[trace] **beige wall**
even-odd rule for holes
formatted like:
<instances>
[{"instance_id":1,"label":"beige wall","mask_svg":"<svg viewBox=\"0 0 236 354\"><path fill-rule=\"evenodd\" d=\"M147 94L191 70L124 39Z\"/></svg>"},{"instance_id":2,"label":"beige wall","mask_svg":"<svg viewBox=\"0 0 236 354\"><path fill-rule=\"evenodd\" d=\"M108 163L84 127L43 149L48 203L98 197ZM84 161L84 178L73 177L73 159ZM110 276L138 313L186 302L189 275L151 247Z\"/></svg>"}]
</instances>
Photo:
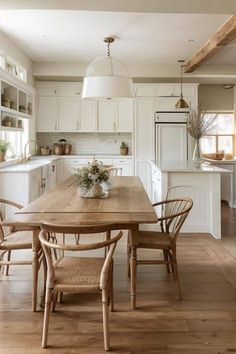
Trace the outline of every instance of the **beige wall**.
<instances>
[{"instance_id":1,"label":"beige wall","mask_svg":"<svg viewBox=\"0 0 236 354\"><path fill-rule=\"evenodd\" d=\"M218 111L227 110L233 110L234 108L234 92L233 88L229 89L225 89L223 85L199 85L199 94L198 98L199 106L200 106L202 110L220 110Z\"/></svg>"},{"instance_id":2,"label":"beige wall","mask_svg":"<svg viewBox=\"0 0 236 354\"><path fill-rule=\"evenodd\" d=\"M29 85L34 86L33 71L32 66L32 62L30 58L12 41L6 36L1 32L0 33L0 50L3 50L7 55L17 62L26 69L28 73L27 76L27 82Z\"/></svg>"}]
</instances>

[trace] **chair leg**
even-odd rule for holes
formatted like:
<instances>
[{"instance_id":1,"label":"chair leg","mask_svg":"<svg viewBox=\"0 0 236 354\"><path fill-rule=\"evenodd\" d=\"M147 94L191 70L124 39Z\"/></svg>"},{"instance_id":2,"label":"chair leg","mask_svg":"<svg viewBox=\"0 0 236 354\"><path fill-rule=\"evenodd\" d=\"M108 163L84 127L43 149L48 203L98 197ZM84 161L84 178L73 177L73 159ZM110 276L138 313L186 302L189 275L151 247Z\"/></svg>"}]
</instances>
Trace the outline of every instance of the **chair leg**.
<instances>
[{"instance_id":1,"label":"chair leg","mask_svg":"<svg viewBox=\"0 0 236 354\"><path fill-rule=\"evenodd\" d=\"M173 259L171 252L168 252L168 256L171 262L171 269L174 280L175 281L176 281L175 268L174 270Z\"/></svg>"},{"instance_id":2,"label":"chair leg","mask_svg":"<svg viewBox=\"0 0 236 354\"><path fill-rule=\"evenodd\" d=\"M176 255L176 250L173 250L173 266L176 280L179 294L179 299L182 300L182 292L179 279L178 269Z\"/></svg>"},{"instance_id":3,"label":"chair leg","mask_svg":"<svg viewBox=\"0 0 236 354\"><path fill-rule=\"evenodd\" d=\"M164 261L167 262L169 261L168 256L168 251L167 250L163 250ZM168 264L166 264L166 268L168 273L170 273L170 265Z\"/></svg>"},{"instance_id":4,"label":"chair leg","mask_svg":"<svg viewBox=\"0 0 236 354\"><path fill-rule=\"evenodd\" d=\"M52 295L52 289L46 289L46 296L44 314L43 330L42 343L42 348L46 348L47 346L48 333L50 314L51 305Z\"/></svg>"},{"instance_id":5,"label":"chair leg","mask_svg":"<svg viewBox=\"0 0 236 354\"><path fill-rule=\"evenodd\" d=\"M43 291L41 292L41 296L40 307L43 308L44 308L45 304L46 286L47 274L47 265L46 260L44 254L42 256L43 272Z\"/></svg>"},{"instance_id":6,"label":"chair leg","mask_svg":"<svg viewBox=\"0 0 236 354\"><path fill-rule=\"evenodd\" d=\"M8 276L9 274L9 269L10 265L8 263L5 267L5 275ZM11 251L10 249L7 253L7 261L10 262L11 256Z\"/></svg>"},{"instance_id":7,"label":"chair leg","mask_svg":"<svg viewBox=\"0 0 236 354\"><path fill-rule=\"evenodd\" d=\"M108 306L107 295L107 291L103 289L102 292L102 303L103 321L104 341L104 347L106 351L109 351L110 349L109 332L109 315Z\"/></svg>"},{"instance_id":8,"label":"chair leg","mask_svg":"<svg viewBox=\"0 0 236 354\"><path fill-rule=\"evenodd\" d=\"M111 277L110 292L110 308L113 313L114 310L114 291L113 276L113 265L112 263Z\"/></svg>"},{"instance_id":9,"label":"chair leg","mask_svg":"<svg viewBox=\"0 0 236 354\"><path fill-rule=\"evenodd\" d=\"M59 291L61 292L58 292L58 296L57 299L59 303L62 303L63 301L63 292Z\"/></svg>"},{"instance_id":10,"label":"chair leg","mask_svg":"<svg viewBox=\"0 0 236 354\"><path fill-rule=\"evenodd\" d=\"M52 295L52 301L51 312L55 312L56 308L57 299L58 295L57 292L54 292Z\"/></svg>"},{"instance_id":11,"label":"chair leg","mask_svg":"<svg viewBox=\"0 0 236 354\"><path fill-rule=\"evenodd\" d=\"M106 234L106 241L110 240L111 236L111 231L107 231ZM107 254L109 250L109 249L108 245L107 247L105 247L104 252L104 256L105 258Z\"/></svg>"},{"instance_id":12,"label":"chair leg","mask_svg":"<svg viewBox=\"0 0 236 354\"><path fill-rule=\"evenodd\" d=\"M129 240L129 236L128 234L127 245L127 277L130 278L130 261L131 249Z\"/></svg>"}]
</instances>

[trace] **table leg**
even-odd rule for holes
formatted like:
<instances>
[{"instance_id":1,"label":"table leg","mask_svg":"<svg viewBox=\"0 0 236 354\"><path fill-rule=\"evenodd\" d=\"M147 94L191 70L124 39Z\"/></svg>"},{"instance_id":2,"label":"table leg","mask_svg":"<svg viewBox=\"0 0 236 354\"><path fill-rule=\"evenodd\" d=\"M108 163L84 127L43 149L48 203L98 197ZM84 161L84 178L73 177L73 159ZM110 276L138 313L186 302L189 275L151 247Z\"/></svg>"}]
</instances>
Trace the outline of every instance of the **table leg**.
<instances>
[{"instance_id":1,"label":"table leg","mask_svg":"<svg viewBox=\"0 0 236 354\"><path fill-rule=\"evenodd\" d=\"M33 254L32 269L33 274L32 285L32 311L35 312L36 312L37 306L37 291L38 279L39 263L38 254L40 247L39 234L39 230L33 230L33 235L32 250Z\"/></svg>"},{"instance_id":2,"label":"table leg","mask_svg":"<svg viewBox=\"0 0 236 354\"><path fill-rule=\"evenodd\" d=\"M135 243L136 237L135 237L137 229L137 228L131 230L131 250L130 267L131 285L131 305L132 309L135 309L136 307L136 281L137 265L136 263L137 259L137 255L136 246L135 248L136 242Z\"/></svg>"}]
</instances>

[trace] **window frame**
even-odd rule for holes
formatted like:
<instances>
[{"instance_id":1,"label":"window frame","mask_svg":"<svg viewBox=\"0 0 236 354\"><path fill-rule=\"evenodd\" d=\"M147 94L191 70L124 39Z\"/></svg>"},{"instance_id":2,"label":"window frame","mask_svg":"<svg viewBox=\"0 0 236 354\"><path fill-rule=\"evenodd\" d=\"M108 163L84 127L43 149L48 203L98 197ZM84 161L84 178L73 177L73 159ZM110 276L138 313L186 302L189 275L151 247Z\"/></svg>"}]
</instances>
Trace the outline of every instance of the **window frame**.
<instances>
[{"instance_id":1,"label":"window frame","mask_svg":"<svg viewBox=\"0 0 236 354\"><path fill-rule=\"evenodd\" d=\"M233 157L235 154L235 130L236 126L235 121L235 114L234 110L225 110L221 111L217 110L218 111L210 110L211 111L205 110L207 111L203 111L202 114L204 117L204 114L216 114L220 115L221 114L232 114L233 116L233 134L206 134L202 137L204 138L204 136L210 137L214 137L215 139L216 144L215 145L215 151L210 153L214 154L218 154L219 152L219 138L222 137L231 137L232 141L232 152L230 153L225 153L228 154L232 154ZM205 155L209 155L209 153L203 153L203 157Z\"/></svg>"}]
</instances>

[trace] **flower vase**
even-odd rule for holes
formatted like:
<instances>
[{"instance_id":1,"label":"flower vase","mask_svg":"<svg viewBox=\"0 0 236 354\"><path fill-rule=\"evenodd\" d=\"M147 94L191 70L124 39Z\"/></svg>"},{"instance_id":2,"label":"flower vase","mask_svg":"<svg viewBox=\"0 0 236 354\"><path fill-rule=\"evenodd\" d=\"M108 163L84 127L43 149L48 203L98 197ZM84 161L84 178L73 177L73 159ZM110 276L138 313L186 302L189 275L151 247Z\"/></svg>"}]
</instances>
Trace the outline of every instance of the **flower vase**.
<instances>
[{"instance_id":1,"label":"flower vase","mask_svg":"<svg viewBox=\"0 0 236 354\"><path fill-rule=\"evenodd\" d=\"M90 189L82 188L78 188L78 192L80 196L80 197L87 198L98 198L103 196L104 194L103 188L101 184L97 182L96 181Z\"/></svg>"},{"instance_id":2,"label":"flower vase","mask_svg":"<svg viewBox=\"0 0 236 354\"><path fill-rule=\"evenodd\" d=\"M200 166L203 161L202 151L201 148L200 139L196 139L195 141L195 145L193 155L192 160L194 164Z\"/></svg>"}]
</instances>

